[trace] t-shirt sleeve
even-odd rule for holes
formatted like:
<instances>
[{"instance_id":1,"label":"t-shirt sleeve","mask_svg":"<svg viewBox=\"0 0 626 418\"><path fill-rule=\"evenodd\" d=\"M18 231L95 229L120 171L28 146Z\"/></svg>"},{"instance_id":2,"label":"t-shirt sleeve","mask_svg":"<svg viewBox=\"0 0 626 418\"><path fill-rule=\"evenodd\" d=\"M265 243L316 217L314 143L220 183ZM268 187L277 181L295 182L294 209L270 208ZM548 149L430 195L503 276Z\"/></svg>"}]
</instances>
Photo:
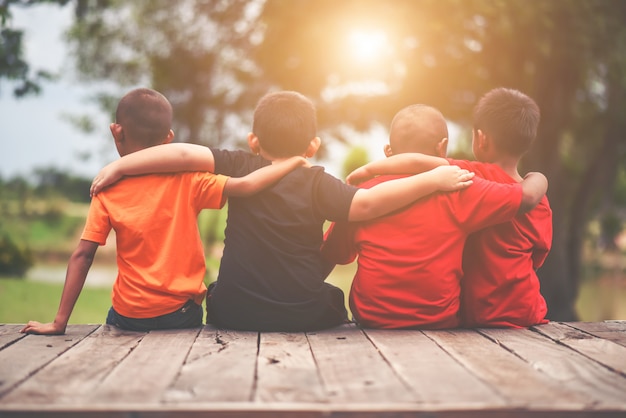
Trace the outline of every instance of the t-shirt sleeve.
<instances>
[{"instance_id":1,"label":"t-shirt sleeve","mask_svg":"<svg viewBox=\"0 0 626 418\"><path fill-rule=\"evenodd\" d=\"M226 197L224 194L224 188L229 178L228 176L203 172L198 172L196 173L190 173L195 188L194 193L198 207L198 209L218 209L222 208L226 201Z\"/></svg>"},{"instance_id":2,"label":"t-shirt sleeve","mask_svg":"<svg viewBox=\"0 0 626 418\"><path fill-rule=\"evenodd\" d=\"M348 217L353 198L358 189L357 187L343 183L342 181L323 171L322 167L313 167L309 170L318 170L317 177L317 181L313 191L313 202L314 208L320 215L323 219L337 222L344 221L348 221Z\"/></svg>"},{"instance_id":3,"label":"t-shirt sleeve","mask_svg":"<svg viewBox=\"0 0 626 418\"><path fill-rule=\"evenodd\" d=\"M231 177L242 177L262 167L269 165L271 162L265 159L260 156L254 155L249 152L240 150L230 150L216 149L210 148L213 154L215 166L215 173L225 175Z\"/></svg>"},{"instance_id":4,"label":"t-shirt sleeve","mask_svg":"<svg viewBox=\"0 0 626 418\"><path fill-rule=\"evenodd\" d=\"M98 194L92 198L92 199L89 209L84 229L80 239L98 243L100 245L105 245L109 233L112 227L108 213L101 200Z\"/></svg>"},{"instance_id":5,"label":"t-shirt sleeve","mask_svg":"<svg viewBox=\"0 0 626 418\"><path fill-rule=\"evenodd\" d=\"M474 182L470 187L459 192L451 193L449 198L459 200L453 203L455 217L460 226L469 233L494 225L512 220L519 209L522 199L522 186L517 183L504 184L490 181L475 177Z\"/></svg>"}]
</instances>

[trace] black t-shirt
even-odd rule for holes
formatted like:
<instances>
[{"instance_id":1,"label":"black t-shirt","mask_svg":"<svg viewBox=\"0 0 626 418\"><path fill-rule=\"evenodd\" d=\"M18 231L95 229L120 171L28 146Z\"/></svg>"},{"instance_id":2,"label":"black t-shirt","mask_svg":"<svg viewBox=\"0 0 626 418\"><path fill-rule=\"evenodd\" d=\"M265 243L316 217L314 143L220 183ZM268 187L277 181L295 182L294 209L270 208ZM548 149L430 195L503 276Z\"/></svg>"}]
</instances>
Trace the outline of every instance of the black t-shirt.
<instances>
[{"instance_id":1,"label":"black t-shirt","mask_svg":"<svg viewBox=\"0 0 626 418\"><path fill-rule=\"evenodd\" d=\"M217 282L210 299L210 319L218 325L229 328L265 331L283 331L316 329L337 325L345 319L346 313L343 304L343 292L324 282L328 269L320 254L324 221L347 221L350 206L357 188L345 184L316 166L309 168L301 167L288 174L275 185L253 196L244 198L230 197L228 204L228 218L225 233L225 245ZM266 159L243 151L214 150L215 172L233 177L241 177L270 163Z\"/></svg>"}]
</instances>

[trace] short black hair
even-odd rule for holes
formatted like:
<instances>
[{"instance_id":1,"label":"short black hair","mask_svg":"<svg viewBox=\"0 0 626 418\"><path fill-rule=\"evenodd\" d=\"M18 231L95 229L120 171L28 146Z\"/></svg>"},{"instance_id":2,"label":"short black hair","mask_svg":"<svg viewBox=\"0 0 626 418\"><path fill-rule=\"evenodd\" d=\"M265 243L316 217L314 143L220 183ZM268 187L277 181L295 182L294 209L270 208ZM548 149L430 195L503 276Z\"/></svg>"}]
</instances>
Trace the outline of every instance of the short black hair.
<instances>
[{"instance_id":1,"label":"short black hair","mask_svg":"<svg viewBox=\"0 0 626 418\"><path fill-rule=\"evenodd\" d=\"M260 146L273 157L281 158L295 156L305 153L311 140L316 137L317 127L316 110L312 101L300 93L292 91L281 91L268 94L261 98L255 109L252 131L258 138Z\"/></svg>"},{"instance_id":2,"label":"short black hair","mask_svg":"<svg viewBox=\"0 0 626 418\"><path fill-rule=\"evenodd\" d=\"M129 92L122 98L118 104L116 112L116 122L122 126L131 140L144 147L148 147L162 143L169 133L171 127L173 116L173 111L170 102L160 93L154 90L146 88L138 88Z\"/></svg>"},{"instance_id":3,"label":"short black hair","mask_svg":"<svg viewBox=\"0 0 626 418\"><path fill-rule=\"evenodd\" d=\"M492 90L487 93L479 100L474 109L473 122L474 130L481 130L487 135L491 136L498 150L513 156L520 157L528 151L536 137L540 118L540 109L534 100L518 90L500 87Z\"/></svg>"}]
</instances>

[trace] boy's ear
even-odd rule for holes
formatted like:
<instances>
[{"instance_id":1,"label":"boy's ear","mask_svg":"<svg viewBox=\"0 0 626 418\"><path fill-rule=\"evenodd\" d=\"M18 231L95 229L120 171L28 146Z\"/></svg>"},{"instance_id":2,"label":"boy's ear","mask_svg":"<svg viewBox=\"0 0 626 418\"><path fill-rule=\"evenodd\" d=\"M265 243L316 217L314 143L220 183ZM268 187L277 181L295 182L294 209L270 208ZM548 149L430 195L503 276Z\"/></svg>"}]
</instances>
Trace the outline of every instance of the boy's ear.
<instances>
[{"instance_id":1,"label":"boy's ear","mask_svg":"<svg viewBox=\"0 0 626 418\"><path fill-rule=\"evenodd\" d=\"M385 144L384 147L384 153L386 157L391 157L393 154L393 152L390 144Z\"/></svg>"},{"instance_id":2,"label":"boy's ear","mask_svg":"<svg viewBox=\"0 0 626 418\"><path fill-rule=\"evenodd\" d=\"M116 143L120 143L124 141L124 136L123 127L119 124L115 123L111 123L110 126L110 130L113 137Z\"/></svg>"},{"instance_id":3,"label":"boy's ear","mask_svg":"<svg viewBox=\"0 0 626 418\"><path fill-rule=\"evenodd\" d=\"M168 134L166 138L163 142L163 144L167 144L172 142L175 136L174 131L170 129Z\"/></svg>"},{"instance_id":4,"label":"boy's ear","mask_svg":"<svg viewBox=\"0 0 626 418\"><path fill-rule=\"evenodd\" d=\"M437 143L435 151L439 157L445 158L447 155L448 138L443 138Z\"/></svg>"},{"instance_id":5,"label":"boy's ear","mask_svg":"<svg viewBox=\"0 0 626 418\"><path fill-rule=\"evenodd\" d=\"M248 145L250 149L253 154L258 155L260 154L260 145L258 139L258 138L254 133L250 132L247 137Z\"/></svg>"},{"instance_id":6,"label":"boy's ear","mask_svg":"<svg viewBox=\"0 0 626 418\"><path fill-rule=\"evenodd\" d=\"M318 150L321 145L321 139L318 137L314 137L310 142L307 148L305 155L308 158L313 157Z\"/></svg>"},{"instance_id":7,"label":"boy's ear","mask_svg":"<svg viewBox=\"0 0 626 418\"><path fill-rule=\"evenodd\" d=\"M482 130L478 129L477 131L476 129L476 136L478 147L481 150L485 150L489 147L490 143L490 139Z\"/></svg>"}]
</instances>

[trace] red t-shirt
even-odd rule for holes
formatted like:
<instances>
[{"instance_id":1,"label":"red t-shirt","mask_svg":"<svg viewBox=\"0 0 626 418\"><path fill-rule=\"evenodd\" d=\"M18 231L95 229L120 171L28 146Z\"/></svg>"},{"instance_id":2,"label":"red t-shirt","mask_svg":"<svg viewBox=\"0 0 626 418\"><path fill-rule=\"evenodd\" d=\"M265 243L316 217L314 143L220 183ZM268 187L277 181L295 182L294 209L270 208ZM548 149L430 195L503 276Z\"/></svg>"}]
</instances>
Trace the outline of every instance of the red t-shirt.
<instances>
[{"instance_id":1,"label":"red t-shirt","mask_svg":"<svg viewBox=\"0 0 626 418\"><path fill-rule=\"evenodd\" d=\"M342 223L332 224L322 249L323 256L332 263L347 264L358 255L358 266L350 293L350 306L355 319L363 326L381 328L413 328L436 329L459 327L458 313L460 301L460 280L462 276L462 254L466 237L471 233L490 225L507 221L513 218L519 207L522 195L521 186L517 184L500 184L477 178L472 186L462 191L450 193L438 193L422 199L405 209L375 220L361 223ZM398 176L381 176L361 185L366 188Z\"/></svg>"},{"instance_id":2,"label":"red t-shirt","mask_svg":"<svg viewBox=\"0 0 626 418\"><path fill-rule=\"evenodd\" d=\"M517 215L512 221L487 228L471 235L467 240L463 260L464 278L462 284L462 324L469 327L524 327L548 322L545 318L547 311L546 303L540 292L540 283L535 271L543 264L551 248L552 234L552 211L545 196L534 209L524 214ZM477 176L497 182L510 184L517 182L496 165L472 161L450 160L450 163L475 172Z\"/></svg>"}]
</instances>

